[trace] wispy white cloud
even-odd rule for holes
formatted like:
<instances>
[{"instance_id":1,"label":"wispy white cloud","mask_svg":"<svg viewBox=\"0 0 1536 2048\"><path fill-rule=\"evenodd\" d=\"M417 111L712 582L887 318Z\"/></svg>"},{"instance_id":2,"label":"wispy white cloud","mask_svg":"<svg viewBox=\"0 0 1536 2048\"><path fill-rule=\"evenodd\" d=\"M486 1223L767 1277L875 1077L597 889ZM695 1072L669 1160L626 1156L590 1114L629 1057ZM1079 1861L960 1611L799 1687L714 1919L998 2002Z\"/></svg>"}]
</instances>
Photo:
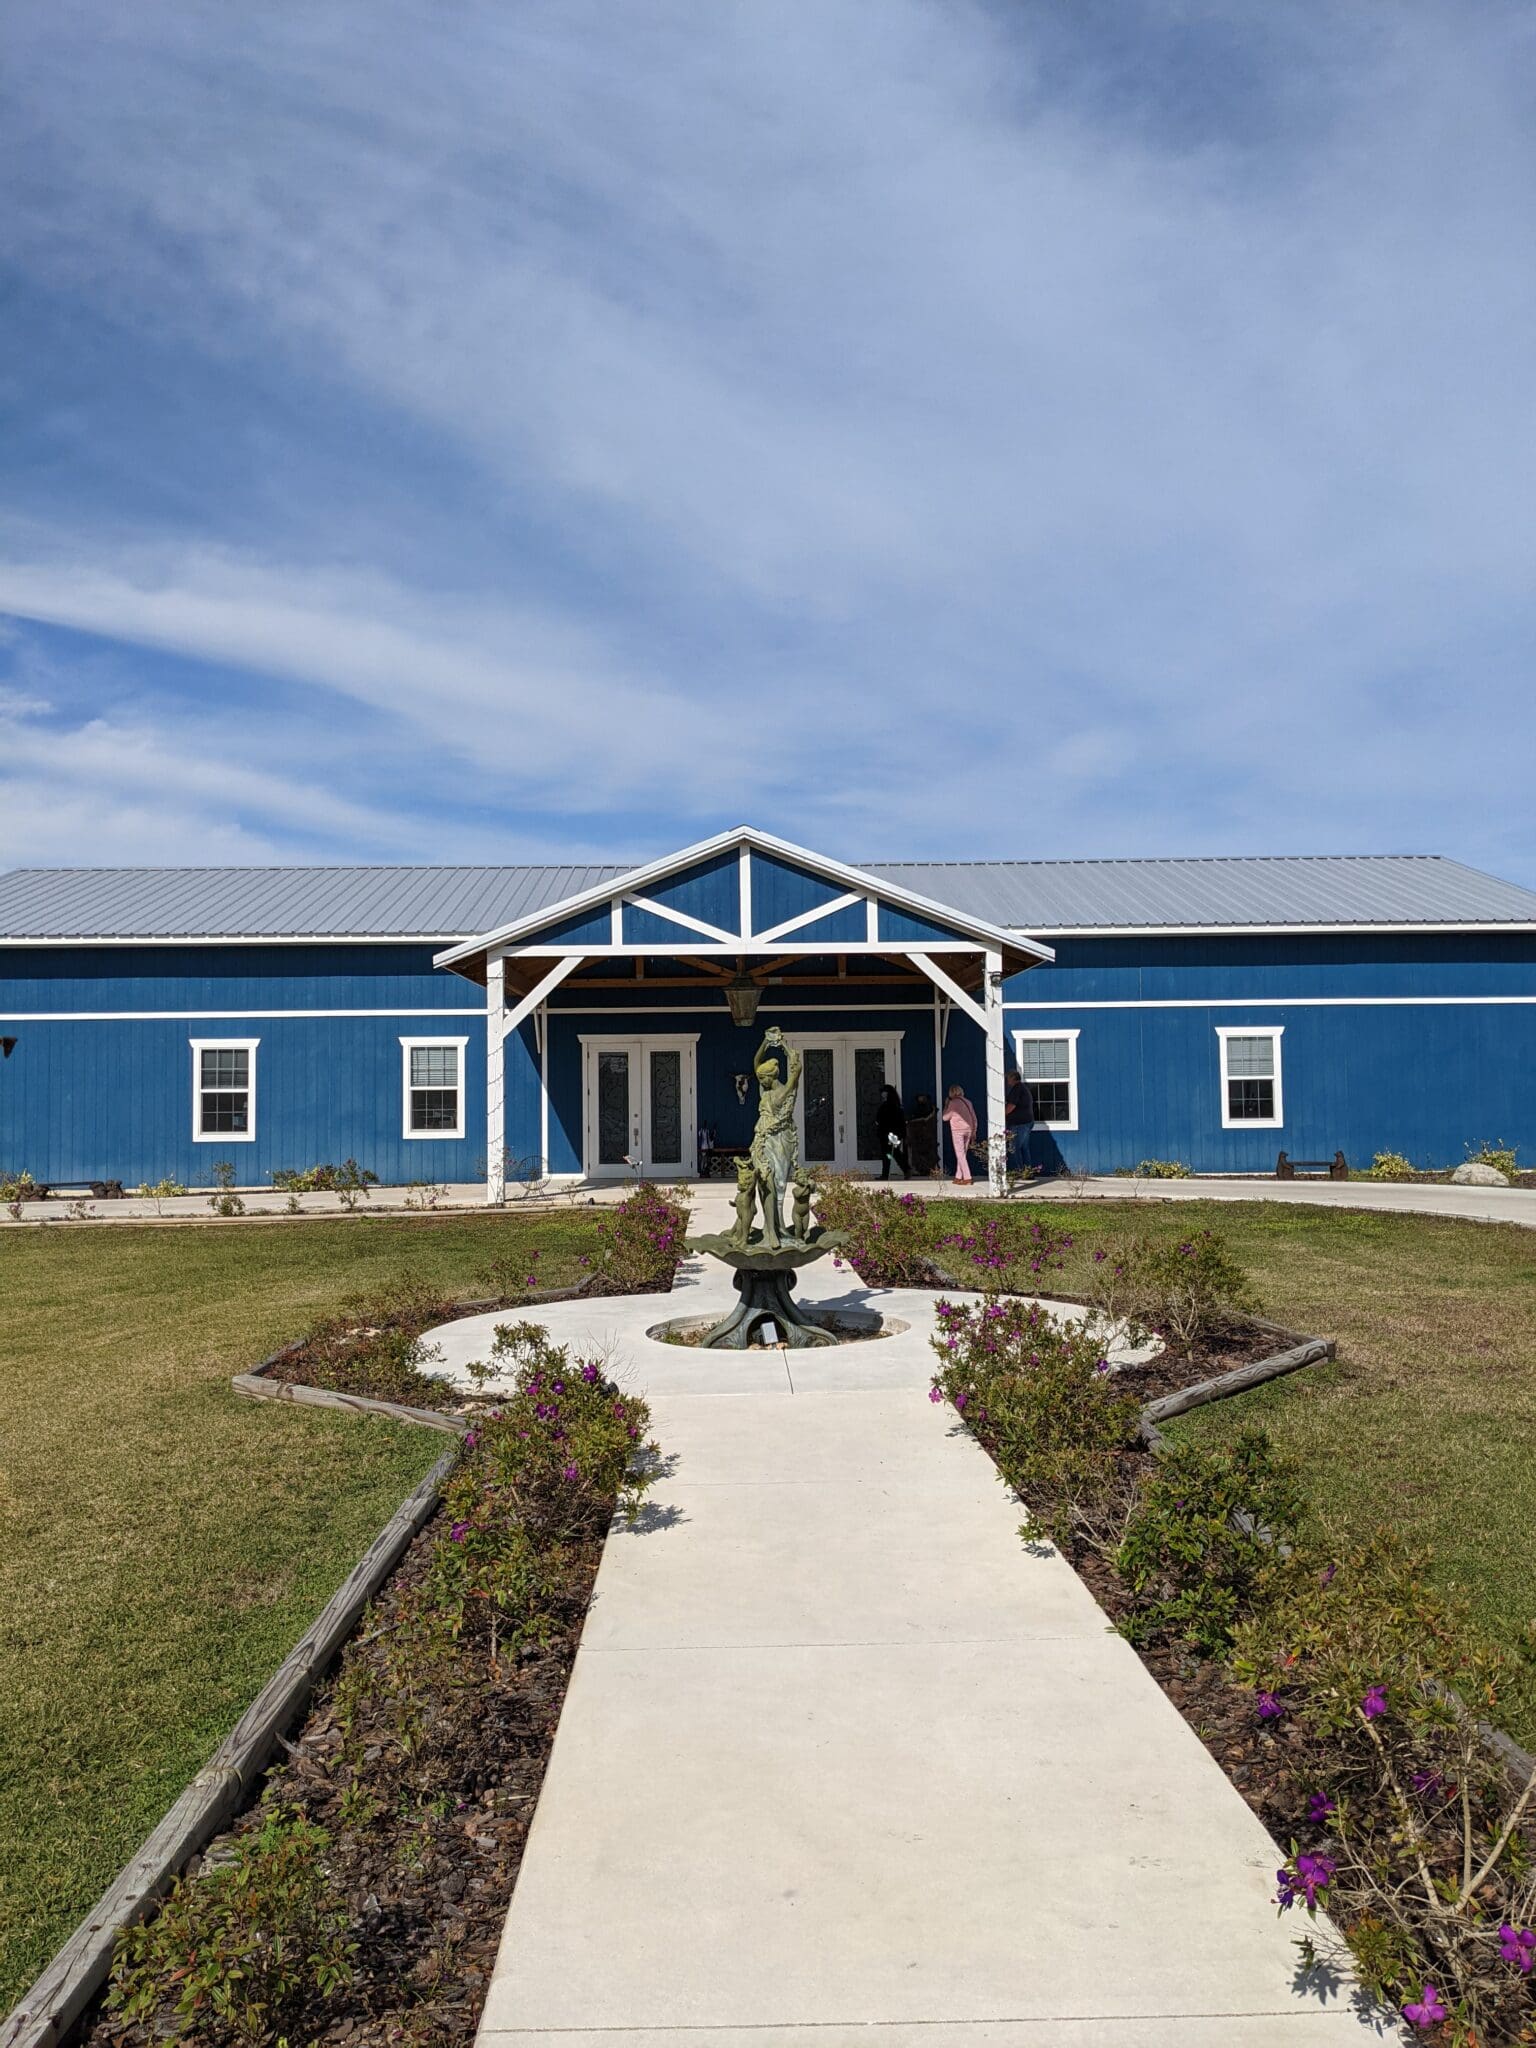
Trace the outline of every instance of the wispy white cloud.
<instances>
[{"instance_id":1,"label":"wispy white cloud","mask_svg":"<svg viewBox=\"0 0 1536 2048\"><path fill-rule=\"evenodd\" d=\"M1022 10L831 0L815 9L468 5L443 23L409 0L280 14L50 0L16 37L6 242L28 286L105 320L101 349L174 349L210 379L193 428L238 458L149 490L117 475L78 496L18 488L0 609L287 680L346 743L327 764L365 845L385 782L449 844L479 843L499 802L520 831L612 835L620 851L745 813L850 851L1113 852L1428 844L1536 874L1536 843L1518 813L1467 804L1494 764L1533 744L1528 478L1536 444L1530 17L1414 1L1385 17L1227 6L1085 12L1081 39ZM39 448L79 456L79 433L44 412ZM276 845L300 830L276 801L259 811Z\"/></svg>"}]
</instances>

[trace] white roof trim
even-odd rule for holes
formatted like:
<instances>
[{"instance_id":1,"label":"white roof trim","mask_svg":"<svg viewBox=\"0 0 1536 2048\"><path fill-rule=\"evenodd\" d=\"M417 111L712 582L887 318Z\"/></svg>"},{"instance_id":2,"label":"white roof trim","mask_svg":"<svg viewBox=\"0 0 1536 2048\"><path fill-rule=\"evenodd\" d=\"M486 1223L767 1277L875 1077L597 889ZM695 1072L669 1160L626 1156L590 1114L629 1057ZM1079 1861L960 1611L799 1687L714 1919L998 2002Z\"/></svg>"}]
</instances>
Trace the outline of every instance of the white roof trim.
<instances>
[{"instance_id":1,"label":"white roof trim","mask_svg":"<svg viewBox=\"0 0 1536 2048\"><path fill-rule=\"evenodd\" d=\"M822 879L950 926L986 946L1033 952L1041 962L1052 958L1051 949L1021 933L979 919L868 873L749 826L739 826L646 864L622 876L594 886L436 955L434 965L449 968L482 950L509 945L550 925L610 903L615 896L630 897L645 893L650 884L723 853L742 848L755 850L805 869ZM733 950L751 950L738 943ZM886 950L901 950L896 943Z\"/></svg>"}]
</instances>

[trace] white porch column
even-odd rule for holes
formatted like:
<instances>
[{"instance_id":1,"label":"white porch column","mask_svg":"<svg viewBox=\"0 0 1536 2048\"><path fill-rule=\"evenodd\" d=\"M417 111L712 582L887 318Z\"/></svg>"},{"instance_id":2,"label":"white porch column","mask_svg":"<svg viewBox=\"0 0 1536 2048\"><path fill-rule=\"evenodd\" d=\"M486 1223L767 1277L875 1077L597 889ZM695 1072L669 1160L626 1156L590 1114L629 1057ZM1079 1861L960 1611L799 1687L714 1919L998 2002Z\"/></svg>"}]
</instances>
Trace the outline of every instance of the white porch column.
<instances>
[{"instance_id":1,"label":"white porch column","mask_svg":"<svg viewBox=\"0 0 1536 2048\"><path fill-rule=\"evenodd\" d=\"M989 1184L992 1195L1003 1196L1007 1191L1006 1111L1003 990L1003 961L1000 952L988 951L985 957L986 1062Z\"/></svg>"},{"instance_id":2,"label":"white porch column","mask_svg":"<svg viewBox=\"0 0 1536 2048\"><path fill-rule=\"evenodd\" d=\"M486 1051L487 1069L487 1160L486 1201L489 1206L503 1206L505 1198L504 1030L505 960L501 954L487 957Z\"/></svg>"}]
</instances>

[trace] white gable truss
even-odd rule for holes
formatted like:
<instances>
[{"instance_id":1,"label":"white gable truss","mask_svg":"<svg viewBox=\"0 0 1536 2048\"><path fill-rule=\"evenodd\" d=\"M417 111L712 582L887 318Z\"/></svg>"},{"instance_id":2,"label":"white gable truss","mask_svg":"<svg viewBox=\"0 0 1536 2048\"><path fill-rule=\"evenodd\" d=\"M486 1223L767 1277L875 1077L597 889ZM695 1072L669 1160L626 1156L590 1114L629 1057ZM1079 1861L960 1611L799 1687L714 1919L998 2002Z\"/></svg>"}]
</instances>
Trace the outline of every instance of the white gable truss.
<instances>
[{"instance_id":1,"label":"white gable truss","mask_svg":"<svg viewBox=\"0 0 1536 2048\"><path fill-rule=\"evenodd\" d=\"M492 1159L501 1157L503 1039L531 1015L542 1020L545 1004L560 985L583 965L660 955L678 957L722 983L744 967L756 977L814 955L902 957L987 1035L989 1130L1001 1130L1003 1087L1002 983L1005 975L1053 958L1052 949L752 827L742 826L693 845L434 956L438 965L487 983L488 1105ZM492 1165L487 1199L502 1200L501 1175ZM1000 1186L1003 1172L1001 1148L992 1147L992 1178Z\"/></svg>"}]
</instances>

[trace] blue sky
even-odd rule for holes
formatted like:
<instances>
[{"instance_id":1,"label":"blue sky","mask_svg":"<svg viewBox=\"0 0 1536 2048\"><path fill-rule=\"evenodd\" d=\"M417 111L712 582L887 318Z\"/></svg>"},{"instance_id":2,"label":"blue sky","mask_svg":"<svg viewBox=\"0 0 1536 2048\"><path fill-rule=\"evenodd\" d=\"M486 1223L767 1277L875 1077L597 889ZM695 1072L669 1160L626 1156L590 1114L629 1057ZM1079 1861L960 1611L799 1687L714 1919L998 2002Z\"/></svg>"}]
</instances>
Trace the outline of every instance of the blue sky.
<instances>
[{"instance_id":1,"label":"blue sky","mask_svg":"<svg viewBox=\"0 0 1536 2048\"><path fill-rule=\"evenodd\" d=\"M273 4L19 0L8 12L0 139L0 864L507 859L651 854L744 818L847 858L1439 850L1536 884L1532 476L1536 476L1536 16L1527 6L941 0L553 0Z\"/></svg>"}]
</instances>

